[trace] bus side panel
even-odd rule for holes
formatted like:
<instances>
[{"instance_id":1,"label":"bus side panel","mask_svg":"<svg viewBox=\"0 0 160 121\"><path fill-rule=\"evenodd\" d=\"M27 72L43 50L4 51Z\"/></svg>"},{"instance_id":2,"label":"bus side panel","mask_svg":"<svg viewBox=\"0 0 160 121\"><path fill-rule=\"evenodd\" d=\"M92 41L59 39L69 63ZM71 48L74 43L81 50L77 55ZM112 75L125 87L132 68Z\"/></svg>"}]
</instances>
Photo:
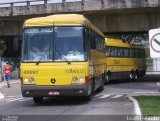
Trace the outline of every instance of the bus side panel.
<instances>
[{"instance_id":1,"label":"bus side panel","mask_svg":"<svg viewBox=\"0 0 160 121\"><path fill-rule=\"evenodd\" d=\"M112 77L113 75L117 77L112 78L115 79L121 79L120 77L124 78L122 79L126 78L129 78L129 75L132 70L134 71L138 71L140 74L140 76L143 76L145 73L145 59L143 58L122 58L110 57L106 57L106 62L107 66L106 71L111 73Z\"/></svg>"},{"instance_id":2,"label":"bus side panel","mask_svg":"<svg viewBox=\"0 0 160 121\"><path fill-rule=\"evenodd\" d=\"M92 72L91 76L96 80L94 80L95 82L95 88L97 89L101 84L101 80L100 80L105 71L106 66L105 59L105 53L101 51L93 50L91 50L90 62L90 66L92 71L91 74Z\"/></svg>"}]
</instances>

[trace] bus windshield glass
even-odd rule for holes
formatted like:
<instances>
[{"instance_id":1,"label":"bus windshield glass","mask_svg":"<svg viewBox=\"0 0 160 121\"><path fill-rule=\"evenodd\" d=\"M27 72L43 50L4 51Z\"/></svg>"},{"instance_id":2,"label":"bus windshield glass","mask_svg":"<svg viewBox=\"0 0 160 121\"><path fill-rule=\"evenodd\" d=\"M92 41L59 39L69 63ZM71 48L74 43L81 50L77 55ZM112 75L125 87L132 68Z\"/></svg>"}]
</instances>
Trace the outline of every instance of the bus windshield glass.
<instances>
[{"instance_id":1,"label":"bus windshield glass","mask_svg":"<svg viewBox=\"0 0 160 121\"><path fill-rule=\"evenodd\" d=\"M84 50L85 50L84 47L83 30L83 27L55 27L54 31L55 31L54 35L55 47L55 60L53 61L85 61L86 59L86 54Z\"/></svg>"},{"instance_id":2,"label":"bus windshield glass","mask_svg":"<svg viewBox=\"0 0 160 121\"><path fill-rule=\"evenodd\" d=\"M22 60L25 61L52 61L52 51L53 35L53 28L29 28L24 30L24 40L23 45Z\"/></svg>"},{"instance_id":3,"label":"bus windshield glass","mask_svg":"<svg viewBox=\"0 0 160 121\"><path fill-rule=\"evenodd\" d=\"M87 58L86 52L84 47L83 30L84 30L83 27L77 27L73 26L75 27L64 27L42 28L28 28L24 30L24 37L22 55L22 61L27 62L34 61L32 62L41 61L66 61L85 61Z\"/></svg>"}]
</instances>

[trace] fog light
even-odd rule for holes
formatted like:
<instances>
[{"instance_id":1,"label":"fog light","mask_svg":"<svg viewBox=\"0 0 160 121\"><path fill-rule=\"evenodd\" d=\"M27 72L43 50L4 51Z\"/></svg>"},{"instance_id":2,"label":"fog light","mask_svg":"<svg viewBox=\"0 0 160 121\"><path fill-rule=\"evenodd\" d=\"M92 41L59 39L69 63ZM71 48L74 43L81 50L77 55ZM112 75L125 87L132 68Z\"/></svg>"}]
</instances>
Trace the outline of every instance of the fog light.
<instances>
[{"instance_id":1,"label":"fog light","mask_svg":"<svg viewBox=\"0 0 160 121\"><path fill-rule=\"evenodd\" d=\"M85 83L85 79L84 78L80 78L79 81L79 83L82 83L80 84Z\"/></svg>"},{"instance_id":2,"label":"fog light","mask_svg":"<svg viewBox=\"0 0 160 121\"><path fill-rule=\"evenodd\" d=\"M30 78L29 81L31 83L35 83L34 79L32 78Z\"/></svg>"}]
</instances>

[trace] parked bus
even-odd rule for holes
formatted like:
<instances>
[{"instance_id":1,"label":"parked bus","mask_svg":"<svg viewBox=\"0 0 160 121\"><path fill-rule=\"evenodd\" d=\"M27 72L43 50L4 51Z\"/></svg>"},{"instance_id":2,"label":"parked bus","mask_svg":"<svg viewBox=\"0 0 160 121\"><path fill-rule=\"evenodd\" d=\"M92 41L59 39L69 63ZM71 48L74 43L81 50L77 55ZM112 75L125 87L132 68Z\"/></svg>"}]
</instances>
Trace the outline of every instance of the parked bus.
<instances>
[{"instance_id":1,"label":"parked bus","mask_svg":"<svg viewBox=\"0 0 160 121\"><path fill-rule=\"evenodd\" d=\"M106 64L104 60L105 60L105 38L102 32L98 29L87 19L83 15L73 14L60 14L58 15L54 15L43 17L34 18L26 20L24 24L22 52L21 67L21 84L22 95L25 97L33 97L33 100L35 103L39 103L43 101L43 97L62 96L80 96L90 98L90 97L94 91L103 91Z\"/></svg>"},{"instance_id":2,"label":"parked bus","mask_svg":"<svg viewBox=\"0 0 160 121\"><path fill-rule=\"evenodd\" d=\"M146 70L145 57L145 51L143 47L141 46L125 43L121 40L119 39L115 39L107 38L105 39L106 45L105 49L106 51L106 62L107 66L106 71L106 83L110 81L111 80L116 80L127 79L134 80L145 75Z\"/></svg>"}]
</instances>

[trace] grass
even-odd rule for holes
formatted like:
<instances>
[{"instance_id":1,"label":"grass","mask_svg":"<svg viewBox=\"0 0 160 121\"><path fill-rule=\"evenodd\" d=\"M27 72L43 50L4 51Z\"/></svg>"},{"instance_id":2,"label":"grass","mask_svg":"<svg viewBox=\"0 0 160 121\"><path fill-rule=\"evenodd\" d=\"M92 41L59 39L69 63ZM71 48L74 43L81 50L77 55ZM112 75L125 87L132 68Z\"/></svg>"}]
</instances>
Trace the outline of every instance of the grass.
<instances>
[{"instance_id":1,"label":"grass","mask_svg":"<svg viewBox=\"0 0 160 121\"><path fill-rule=\"evenodd\" d=\"M138 96L134 97L138 102L140 106L142 113L142 115L160 115L160 96Z\"/></svg>"}]
</instances>

